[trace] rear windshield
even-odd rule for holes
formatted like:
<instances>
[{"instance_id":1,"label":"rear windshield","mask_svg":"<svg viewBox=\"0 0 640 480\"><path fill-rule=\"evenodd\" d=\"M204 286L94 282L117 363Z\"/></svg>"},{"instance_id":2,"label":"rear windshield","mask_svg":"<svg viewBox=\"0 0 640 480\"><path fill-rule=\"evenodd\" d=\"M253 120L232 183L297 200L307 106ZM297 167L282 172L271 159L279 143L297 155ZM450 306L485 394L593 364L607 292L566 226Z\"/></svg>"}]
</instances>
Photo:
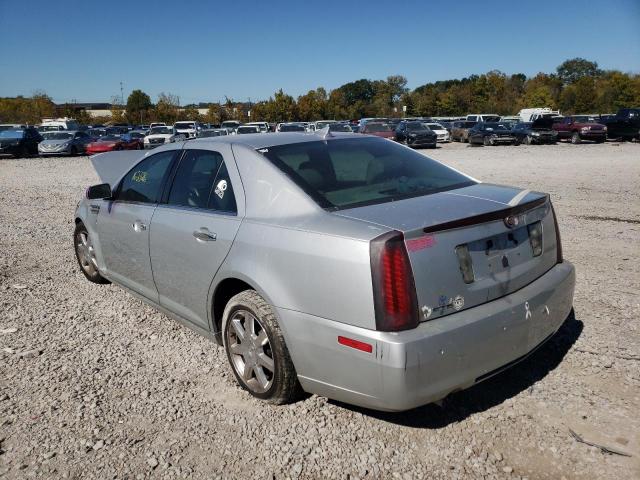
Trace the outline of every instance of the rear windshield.
<instances>
[{"instance_id":1,"label":"rear windshield","mask_svg":"<svg viewBox=\"0 0 640 480\"><path fill-rule=\"evenodd\" d=\"M368 123L365 128L367 133L368 132L390 132L391 130L392 129L388 125L380 123Z\"/></svg>"},{"instance_id":2,"label":"rear windshield","mask_svg":"<svg viewBox=\"0 0 640 480\"><path fill-rule=\"evenodd\" d=\"M303 132L305 131L304 127L303 127L299 125L281 125L280 128L280 132Z\"/></svg>"},{"instance_id":3,"label":"rear windshield","mask_svg":"<svg viewBox=\"0 0 640 480\"><path fill-rule=\"evenodd\" d=\"M382 138L366 137L361 139L338 139L330 141L318 141L276 146L258 150L312 197L321 207L335 210L386 202L444 191L474 184L469 178L423 155Z\"/></svg>"}]
</instances>

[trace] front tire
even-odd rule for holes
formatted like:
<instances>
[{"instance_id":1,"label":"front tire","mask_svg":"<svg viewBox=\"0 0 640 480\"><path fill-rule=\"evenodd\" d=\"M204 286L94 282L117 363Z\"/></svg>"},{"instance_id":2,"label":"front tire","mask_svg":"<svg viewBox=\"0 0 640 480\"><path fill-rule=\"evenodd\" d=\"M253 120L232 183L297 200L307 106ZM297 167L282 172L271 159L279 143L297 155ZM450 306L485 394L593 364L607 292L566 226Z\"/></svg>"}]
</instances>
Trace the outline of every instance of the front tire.
<instances>
[{"instance_id":1,"label":"front tire","mask_svg":"<svg viewBox=\"0 0 640 480\"><path fill-rule=\"evenodd\" d=\"M223 343L230 365L238 383L253 396L273 404L285 404L296 400L302 392L293 363L291 359L281 331L271 307L258 293L252 290L245 290L230 299L224 310L222 328Z\"/></svg>"},{"instance_id":2,"label":"front tire","mask_svg":"<svg viewBox=\"0 0 640 480\"><path fill-rule=\"evenodd\" d=\"M88 231L83 223L79 222L76 226L74 233L74 248L77 260L82 272L89 281L99 284L106 284L110 282L100 275L98 268L93 245Z\"/></svg>"},{"instance_id":3,"label":"front tire","mask_svg":"<svg viewBox=\"0 0 640 480\"><path fill-rule=\"evenodd\" d=\"M574 132L571 137L571 143L574 144L579 144L581 143L581 139L579 134L578 132Z\"/></svg>"},{"instance_id":4,"label":"front tire","mask_svg":"<svg viewBox=\"0 0 640 480\"><path fill-rule=\"evenodd\" d=\"M485 136L484 138L483 136L483 145L486 146L490 146L491 144L490 138Z\"/></svg>"}]
</instances>

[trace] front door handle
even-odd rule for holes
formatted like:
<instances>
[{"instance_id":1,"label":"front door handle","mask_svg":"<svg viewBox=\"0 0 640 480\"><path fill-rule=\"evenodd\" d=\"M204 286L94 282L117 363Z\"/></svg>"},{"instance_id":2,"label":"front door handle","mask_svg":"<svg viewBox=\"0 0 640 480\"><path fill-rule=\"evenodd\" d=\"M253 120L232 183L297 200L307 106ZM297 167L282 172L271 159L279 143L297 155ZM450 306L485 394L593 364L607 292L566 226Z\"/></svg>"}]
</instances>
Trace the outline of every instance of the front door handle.
<instances>
[{"instance_id":1,"label":"front door handle","mask_svg":"<svg viewBox=\"0 0 640 480\"><path fill-rule=\"evenodd\" d=\"M136 220L131 226L134 231L137 232L142 232L147 230L147 225L143 223L139 220Z\"/></svg>"},{"instance_id":2,"label":"front door handle","mask_svg":"<svg viewBox=\"0 0 640 480\"><path fill-rule=\"evenodd\" d=\"M193 234L197 241L201 242L212 241L216 241L217 237L217 234L209 231L208 229L203 227L199 230L194 231Z\"/></svg>"}]
</instances>

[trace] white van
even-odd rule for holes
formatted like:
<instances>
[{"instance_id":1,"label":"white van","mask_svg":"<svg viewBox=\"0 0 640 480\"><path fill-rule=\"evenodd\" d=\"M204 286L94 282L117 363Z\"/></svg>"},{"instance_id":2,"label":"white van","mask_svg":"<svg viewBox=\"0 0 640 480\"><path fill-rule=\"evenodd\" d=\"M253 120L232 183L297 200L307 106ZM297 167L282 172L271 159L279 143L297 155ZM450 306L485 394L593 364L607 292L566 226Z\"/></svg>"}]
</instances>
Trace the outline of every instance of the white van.
<instances>
[{"instance_id":1,"label":"white van","mask_svg":"<svg viewBox=\"0 0 640 480\"><path fill-rule=\"evenodd\" d=\"M41 124L38 130L41 131L70 130L79 130L79 123L74 119L68 118L64 118L52 119L43 119Z\"/></svg>"},{"instance_id":2,"label":"white van","mask_svg":"<svg viewBox=\"0 0 640 480\"><path fill-rule=\"evenodd\" d=\"M537 108L530 108L519 110L518 115L522 122L532 122L539 118L546 117L552 117L561 116L560 110L553 110L548 107L539 107Z\"/></svg>"}]
</instances>

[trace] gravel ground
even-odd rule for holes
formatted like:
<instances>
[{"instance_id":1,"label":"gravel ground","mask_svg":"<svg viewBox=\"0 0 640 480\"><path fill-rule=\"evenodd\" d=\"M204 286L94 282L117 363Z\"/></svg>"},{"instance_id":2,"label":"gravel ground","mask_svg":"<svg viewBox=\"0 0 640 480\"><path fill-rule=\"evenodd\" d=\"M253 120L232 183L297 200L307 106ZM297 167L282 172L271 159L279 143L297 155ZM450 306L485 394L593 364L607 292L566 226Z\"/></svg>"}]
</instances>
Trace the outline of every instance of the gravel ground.
<instances>
[{"instance_id":1,"label":"gravel ground","mask_svg":"<svg viewBox=\"0 0 640 480\"><path fill-rule=\"evenodd\" d=\"M115 286L97 286L86 281L78 269L72 249L73 210L85 186L97 180L86 157L13 160L0 158L0 478L352 478L565 478L640 478L640 348L638 323L640 280L640 144L606 144L472 148L458 143L423 152L488 182L511 184L550 192L558 211L566 257L575 263L578 272L574 314L550 342L523 363L484 383L446 399L442 406L430 405L398 415L361 410L313 396L289 406L277 407L261 404L236 386L222 349L153 310ZM631 455L607 455L572 438L569 428L587 440Z\"/></svg>"}]
</instances>

